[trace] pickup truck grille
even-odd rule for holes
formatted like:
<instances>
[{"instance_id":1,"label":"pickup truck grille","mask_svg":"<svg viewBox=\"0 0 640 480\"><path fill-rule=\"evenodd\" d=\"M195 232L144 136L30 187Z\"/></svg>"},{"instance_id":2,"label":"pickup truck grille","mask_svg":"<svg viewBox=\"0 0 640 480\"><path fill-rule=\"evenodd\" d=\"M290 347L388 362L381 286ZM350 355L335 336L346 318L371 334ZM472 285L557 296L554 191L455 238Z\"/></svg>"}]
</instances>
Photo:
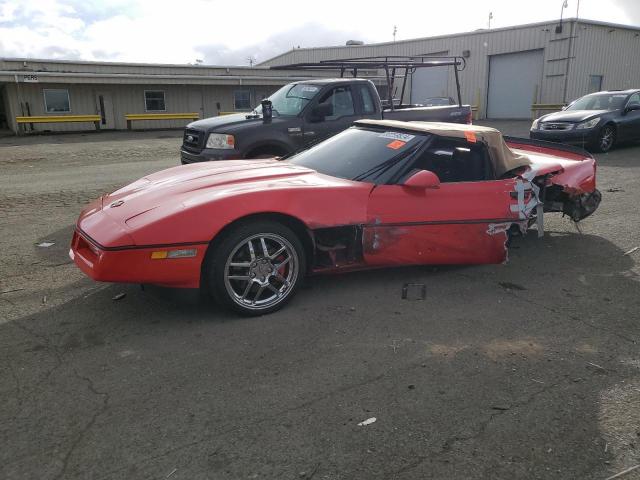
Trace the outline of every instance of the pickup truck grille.
<instances>
[{"instance_id":1,"label":"pickup truck grille","mask_svg":"<svg viewBox=\"0 0 640 480\"><path fill-rule=\"evenodd\" d=\"M566 130L570 130L574 125L573 123L565 122L548 122L544 123L541 123L541 129L544 130L557 131Z\"/></svg>"},{"instance_id":2,"label":"pickup truck grille","mask_svg":"<svg viewBox=\"0 0 640 480\"><path fill-rule=\"evenodd\" d=\"M199 130L193 129L185 129L183 137L183 149L194 153L198 153L202 150L204 146L205 136L205 132Z\"/></svg>"}]
</instances>

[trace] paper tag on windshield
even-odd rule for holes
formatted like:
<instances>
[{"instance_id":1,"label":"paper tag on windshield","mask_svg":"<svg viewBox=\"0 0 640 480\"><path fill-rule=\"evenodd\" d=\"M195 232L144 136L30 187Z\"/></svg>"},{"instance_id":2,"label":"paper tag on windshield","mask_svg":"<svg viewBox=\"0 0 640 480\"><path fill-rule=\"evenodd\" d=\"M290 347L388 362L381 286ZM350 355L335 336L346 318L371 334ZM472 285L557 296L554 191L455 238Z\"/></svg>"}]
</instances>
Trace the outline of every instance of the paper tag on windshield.
<instances>
[{"instance_id":1,"label":"paper tag on windshield","mask_svg":"<svg viewBox=\"0 0 640 480\"><path fill-rule=\"evenodd\" d=\"M477 139L476 138L475 132L471 131L466 131L464 132L466 140L471 143L476 143Z\"/></svg>"},{"instance_id":2,"label":"paper tag on windshield","mask_svg":"<svg viewBox=\"0 0 640 480\"><path fill-rule=\"evenodd\" d=\"M382 138L386 138L395 140L399 140L405 143L416 137L413 135L397 132L387 131L389 132L384 132L379 134L378 137Z\"/></svg>"},{"instance_id":3,"label":"paper tag on windshield","mask_svg":"<svg viewBox=\"0 0 640 480\"><path fill-rule=\"evenodd\" d=\"M396 150L402 147L406 144L406 142L401 140L395 140L385 145L389 148Z\"/></svg>"},{"instance_id":4,"label":"paper tag on windshield","mask_svg":"<svg viewBox=\"0 0 640 480\"><path fill-rule=\"evenodd\" d=\"M314 86L303 86L302 88L302 92L317 92L319 88Z\"/></svg>"}]
</instances>

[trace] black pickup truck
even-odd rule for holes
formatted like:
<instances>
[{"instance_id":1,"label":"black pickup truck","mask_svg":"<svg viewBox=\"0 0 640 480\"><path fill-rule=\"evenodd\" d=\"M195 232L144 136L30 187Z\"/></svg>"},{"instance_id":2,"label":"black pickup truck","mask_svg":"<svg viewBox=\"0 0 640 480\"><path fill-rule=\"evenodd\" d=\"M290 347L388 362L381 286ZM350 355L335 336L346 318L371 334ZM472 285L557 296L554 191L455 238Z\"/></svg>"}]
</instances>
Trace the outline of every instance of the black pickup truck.
<instances>
[{"instance_id":1,"label":"black pickup truck","mask_svg":"<svg viewBox=\"0 0 640 480\"><path fill-rule=\"evenodd\" d=\"M287 155L312 143L333 135L349 127L354 121L362 119L378 119L412 121L432 121L458 123L471 123L472 113L469 105L462 105L459 97L458 105L430 106L393 104L393 97L384 108L375 85L370 80L361 78L318 78L313 80L295 82L284 86L269 97L267 104L272 109L272 115L263 115L262 103L252 111L203 119L188 124L184 132L181 154L181 160L183 164L203 161L270 157Z\"/></svg>"}]
</instances>

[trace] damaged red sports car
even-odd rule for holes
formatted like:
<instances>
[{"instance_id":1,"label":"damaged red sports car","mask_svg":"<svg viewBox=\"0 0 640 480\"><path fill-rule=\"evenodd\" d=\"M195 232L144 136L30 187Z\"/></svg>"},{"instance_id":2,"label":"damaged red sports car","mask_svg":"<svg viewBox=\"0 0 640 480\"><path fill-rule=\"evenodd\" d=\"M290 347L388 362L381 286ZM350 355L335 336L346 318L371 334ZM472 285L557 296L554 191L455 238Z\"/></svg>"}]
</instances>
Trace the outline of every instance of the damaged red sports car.
<instances>
[{"instance_id":1,"label":"damaged red sports car","mask_svg":"<svg viewBox=\"0 0 640 480\"><path fill-rule=\"evenodd\" d=\"M522 139L505 138L495 129L468 125L386 121L359 121L353 127L285 160L227 161L200 163L172 168L147 176L92 203L80 213L69 255L86 274L95 280L207 289L219 303L247 315L265 314L283 306L294 294L304 274L397 265L498 263L506 261L508 235L536 223L539 236L543 230L543 212L563 212L577 222L595 211L601 199L595 181L596 161L585 151L572 147Z\"/></svg>"}]
</instances>

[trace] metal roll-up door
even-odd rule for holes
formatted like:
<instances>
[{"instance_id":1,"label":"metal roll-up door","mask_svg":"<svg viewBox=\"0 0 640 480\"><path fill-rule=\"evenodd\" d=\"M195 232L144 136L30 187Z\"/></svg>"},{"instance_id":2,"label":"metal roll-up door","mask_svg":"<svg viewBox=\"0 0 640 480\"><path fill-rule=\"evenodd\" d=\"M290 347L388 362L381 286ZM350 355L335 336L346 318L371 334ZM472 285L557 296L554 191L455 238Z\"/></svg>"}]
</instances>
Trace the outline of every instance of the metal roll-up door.
<instances>
[{"instance_id":1,"label":"metal roll-up door","mask_svg":"<svg viewBox=\"0 0 640 480\"><path fill-rule=\"evenodd\" d=\"M539 90L542 79L543 63L543 49L522 52L490 56L489 86L487 108L487 117L493 119L526 119L531 117L531 105Z\"/></svg>"}]
</instances>

